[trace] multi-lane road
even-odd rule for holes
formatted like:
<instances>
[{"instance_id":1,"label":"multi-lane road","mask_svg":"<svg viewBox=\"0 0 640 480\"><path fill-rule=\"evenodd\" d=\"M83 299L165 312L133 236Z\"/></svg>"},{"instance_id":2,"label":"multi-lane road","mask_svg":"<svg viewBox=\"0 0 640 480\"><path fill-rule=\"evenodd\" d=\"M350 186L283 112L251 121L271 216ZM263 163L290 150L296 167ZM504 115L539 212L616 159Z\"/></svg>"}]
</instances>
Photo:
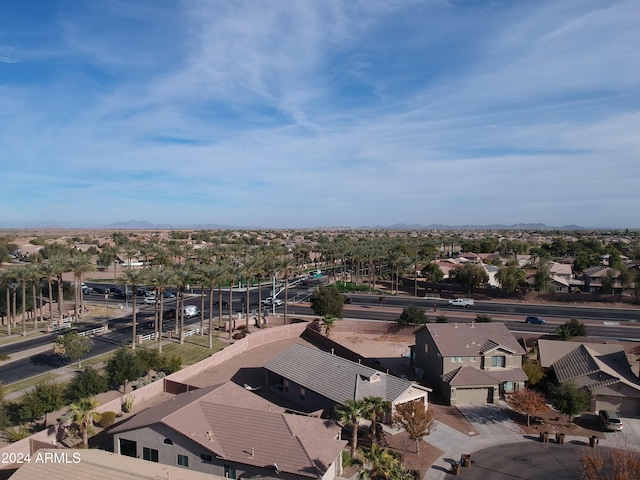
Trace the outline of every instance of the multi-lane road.
<instances>
[{"instance_id":1,"label":"multi-lane road","mask_svg":"<svg viewBox=\"0 0 640 480\"><path fill-rule=\"evenodd\" d=\"M640 341L640 309L618 309L595 307L477 301L473 307L466 309L448 306L446 300L409 297L395 297L385 296L382 305L377 295L353 294L349 296L351 303L345 306L344 317L349 318L379 321L396 321L404 307L414 305L424 308L432 321L440 314L446 315L450 321L468 322L473 320L477 314L486 314L506 323L509 329L516 332L529 332L550 333L569 318L576 318L586 323L590 336L601 338ZM50 348L44 352L14 361L0 367L0 379L6 384L50 371L62 365ZM101 355L131 341L131 315L108 320L110 332L93 338L93 346L87 357ZM297 285L289 289L288 315L314 315L307 303L294 303L298 298L308 298L309 288ZM0 354L12 355L17 352L52 344L57 334L51 334L0 347ZM151 333L143 328L144 324L153 318L153 305L144 305L142 296L137 298L139 334ZM100 293L85 296L85 302L99 304L105 302L123 304L124 300L105 299ZM243 290L234 290L232 309L233 313L243 311ZM527 315L541 316L547 320L547 325L532 325L523 323ZM193 290L186 297L186 304L200 305L199 290ZM257 309L258 299L257 289L251 289L249 302L251 311ZM187 325L199 325L200 317L184 320ZM262 287L262 298L271 295L270 287ZM175 305L175 299L165 299L167 308ZM223 318L228 317L229 307L223 307ZM228 300L228 291L224 291L222 299ZM170 320L167 324L171 329L175 323ZM213 315L217 316L218 308L214 307ZM284 307L278 307L278 313L282 313ZM205 308L205 319L209 311ZM278 298L284 298L282 292Z\"/></svg>"}]
</instances>

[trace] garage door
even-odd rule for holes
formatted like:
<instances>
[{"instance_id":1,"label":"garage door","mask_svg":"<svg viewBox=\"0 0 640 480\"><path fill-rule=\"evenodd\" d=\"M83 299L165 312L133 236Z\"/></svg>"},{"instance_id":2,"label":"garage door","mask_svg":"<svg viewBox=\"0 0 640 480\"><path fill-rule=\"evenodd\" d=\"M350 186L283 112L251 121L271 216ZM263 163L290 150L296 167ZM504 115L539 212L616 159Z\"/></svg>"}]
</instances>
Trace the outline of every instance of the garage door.
<instances>
[{"instance_id":1,"label":"garage door","mask_svg":"<svg viewBox=\"0 0 640 480\"><path fill-rule=\"evenodd\" d=\"M596 410L606 409L615 411L622 416L633 416L640 415L640 399L606 396L598 396L596 400Z\"/></svg>"},{"instance_id":2,"label":"garage door","mask_svg":"<svg viewBox=\"0 0 640 480\"><path fill-rule=\"evenodd\" d=\"M482 403L488 403L489 394L492 389L486 388L474 388L472 389L458 389L455 391L456 399L456 404L461 405L461 404Z\"/></svg>"}]
</instances>

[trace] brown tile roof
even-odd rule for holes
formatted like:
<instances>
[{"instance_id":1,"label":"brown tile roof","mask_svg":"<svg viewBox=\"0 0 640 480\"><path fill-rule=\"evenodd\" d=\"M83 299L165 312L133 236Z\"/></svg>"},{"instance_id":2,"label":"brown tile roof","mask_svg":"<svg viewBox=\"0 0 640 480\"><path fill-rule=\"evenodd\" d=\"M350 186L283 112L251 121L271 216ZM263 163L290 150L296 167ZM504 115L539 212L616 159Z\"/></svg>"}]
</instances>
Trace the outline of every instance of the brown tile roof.
<instances>
[{"instance_id":1,"label":"brown tile roof","mask_svg":"<svg viewBox=\"0 0 640 480\"><path fill-rule=\"evenodd\" d=\"M263 468L276 463L280 471L316 478L323 475L327 467L333 463L346 445L345 441L337 440L341 429L335 422L309 417L301 417L282 413L283 409L229 381L221 386L203 389L195 392L178 395L175 402L170 401L142 412L138 416L144 416L143 422L133 418L112 430L114 433L131 430L155 423L162 423L202 446L219 457L235 462ZM172 410L171 405L179 407Z\"/></svg>"},{"instance_id":2,"label":"brown tile roof","mask_svg":"<svg viewBox=\"0 0 640 480\"><path fill-rule=\"evenodd\" d=\"M529 379L526 374L521 368L492 370L481 370L471 366L465 365L442 376L443 380L453 386L458 386L485 385L489 386L508 381L525 381Z\"/></svg>"},{"instance_id":3,"label":"brown tile roof","mask_svg":"<svg viewBox=\"0 0 640 480\"><path fill-rule=\"evenodd\" d=\"M526 353L522 347L503 323L498 322L490 323L456 323L430 324L420 327L415 333L425 329L429 332L440 354L445 357L482 355L494 349L502 349L513 354L522 355Z\"/></svg>"}]
</instances>

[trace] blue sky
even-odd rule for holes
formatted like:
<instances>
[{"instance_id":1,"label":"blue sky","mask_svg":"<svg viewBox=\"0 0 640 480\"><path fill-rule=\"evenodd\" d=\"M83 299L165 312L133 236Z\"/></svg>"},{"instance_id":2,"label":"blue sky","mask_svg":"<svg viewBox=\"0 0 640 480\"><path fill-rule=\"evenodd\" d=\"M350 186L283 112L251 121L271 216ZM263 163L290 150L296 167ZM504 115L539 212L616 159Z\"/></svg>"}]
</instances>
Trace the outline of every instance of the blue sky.
<instances>
[{"instance_id":1,"label":"blue sky","mask_svg":"<svg viewBox=\"0 0 640 480\"><path fill-rule=\"evenodd\" d=\"M97 0L2 0L0 16L0 227L61 226L102 226L133 219L166 224L222 224L271 228L413 224L507 224L539 222L552 226L571 225L640 228L640 4L635 0L448 0L208 0Z\"/></svg>"}]
</instances>

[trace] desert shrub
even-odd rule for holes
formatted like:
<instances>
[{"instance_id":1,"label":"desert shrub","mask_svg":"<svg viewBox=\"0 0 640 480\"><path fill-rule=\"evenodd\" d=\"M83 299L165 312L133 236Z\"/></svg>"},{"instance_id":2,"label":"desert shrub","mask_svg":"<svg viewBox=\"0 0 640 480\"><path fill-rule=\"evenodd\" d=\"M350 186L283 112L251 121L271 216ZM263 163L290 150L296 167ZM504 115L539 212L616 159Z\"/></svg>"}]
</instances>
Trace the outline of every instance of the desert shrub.
<instances>
[{"instance_id":1,"label":"desert shrub","mask_svg":"<svg viewBox=\"0 0 640 480\"><path fill-rule=\"evenodd\" d=\"M102 413L100 417L100 421L98 422L99 426L105 428L110 426L114 424L116 417L116 413L112 411L106 411Z\"/></svg>"},{"instance_id":2,"label":"desert shrub","mask_svg":"<svg viewBox=\"0 0 640 480\"><path fill-rule=\"evenodd\" d=\"M445 315L438 315L436 319L436 323L448 323L449 321L448 317Z\"/></svg>"},{"instance_id":3,"label":"desert shrub","mask_svg":"<svg viewBox=\"0 0 640 480\"><path fill-rule=\"evenodd\" d=\"M157 350L153 349L140 348L136 350L135 355L138 360L145 371L152 370L157 370L161 363L161 354Z\"/></svg>"},{"instance_id":4,"label":"desert shrub","mask_svg":"<svg viewBox=\"0 0 640 480\"><path fill-rule=\"evenodd\" d=\"M181 369L183 358L179 355L173 355L163 354L162 357L161 364L159 365L158 370L163 372L168 375L173 373Z\"/></svg>"},{"instance_id":5,"label":"desert shrub","mask_svg":"<svg viewBox=\"0 0 640 480\"><path fill-rule=\"evenodd\" d=\"M107 391L108 387L108 381L107 377L91 367L86 367L84 371L74 377L68 385L66 391L66 396L69 400L74 401L84 398L88 398Z\"/></svg>"}]
</instances>

